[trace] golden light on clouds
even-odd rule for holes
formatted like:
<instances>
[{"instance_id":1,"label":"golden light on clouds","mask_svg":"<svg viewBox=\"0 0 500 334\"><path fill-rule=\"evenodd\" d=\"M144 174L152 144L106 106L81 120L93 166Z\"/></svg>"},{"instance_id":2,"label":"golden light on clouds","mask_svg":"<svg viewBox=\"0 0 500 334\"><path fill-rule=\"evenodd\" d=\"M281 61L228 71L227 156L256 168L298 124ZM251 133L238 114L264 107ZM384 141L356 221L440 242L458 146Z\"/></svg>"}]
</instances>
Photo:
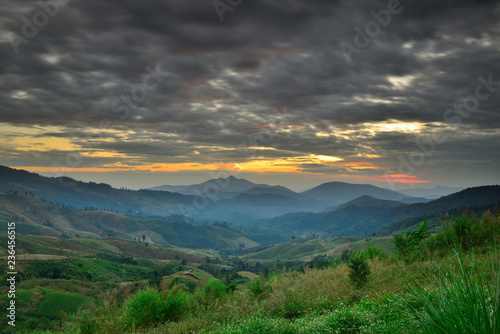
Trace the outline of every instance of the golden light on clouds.
<instances>
[{"instance_id":1,"label":"golden light on clouds","mask_svg":"<svg viewBox=\"0 0 500 334\"><path fill-rule=\"evenodd\" d=\"M358 153L357 155L358 157L371 158L380 158L381 156L376 154L362 153Z\"/></svg>"},{"instance_id":2,"label":"golden light on clouds","mask_svg":"<svg viewBox=\"0 0 500 334\"><path fill-rule=\"evenodd\" d=\"M105 151L94 151L90 152L79 152L82 157L103 158L114 158L129 159L142 158L139 156L131 156L124 153L113 152Z\"/></svg>"},{"instance_id":3,"label":"golden light on clouds","mask_svg":"<svg viewBox=\"0 0 500 334\"><path fill-rule=\"evenodd\" d=\"M380 168L376 166L369 162L362 161L360 162L353 162L341 163L340 166L345 169L351 172L355 172L359 170L377 170Z\"/></svg>"},{"instance_id":4,"label":"golden light on clouds","mask_svg":"<svg viewBox=\"0 0 500 334\"><path fill-rule=\"evenodd\" d=\"M12 142L16 147L16 151L40 151L45 152L55 150L55 151L66 150L74 150L78 148L74 145L73 145L69 139L65 138L44 137L34 138L24 137L17 138Z\"/></svg>"},{"instance_id":5,"label":"golden light on clouds","mask_svg":"<svg viewBox=\"0 0 500 334\"><path fill-rule=\"evenodd\" d=\"M391 121L367 124L368 128L373 129L377 132L418 132L422 129L424 125L418 122L400 122L396 120L389 120Z\"/></svg>"},{"instance_id":6,"label":"golden light on clouds","mask_svg":"<svg viewBox=\"0 0 500 334\"><path fill-rule=\"evenodd\" d=\"M29 152L30 151L40 151L44 152L54 150L59 150L63 151L68 150L76 150L78 147L72 143L70 139L66 138L58 138L51 136L45 136L44 134L48 132L59 132L60 128L55 126L41 127L14 126L5 124L0 124L0 131L3 145L17 151Z\"/></svg>"},{"instance_id":7,"label":"golden light on clouds","mask_svg":"<svg viewBox=\"0 0 500 334\"><path fill-rule=\"evenodd\" d=\"M312 159L319 159L320 161L333 162L337 161L341 161L343 160L342 158L330 156L318 155L317 155L312 154L308 156Z\"/></svg>"},{"instance_id":8,"label":"golden light on clouds","mask_svg":"<svg viewBox=\"0 0 500 334\"><path fill-rule=\"evenodd\" d=\"M289 173L302 172L301 164L322 164L327 165L336 163L344 159L332 156L318 155L311 154L307 156L300 156L289 158L274 158L256 157L251 160L234 163L206 163L206 164L194 162L178 163L156 163L152 164L136 165L129 161L135 157L128 156L124 154L103 152L94 152L85 155L95 157L112 157L121 158L123 162L119 162L111 164L106 164L99 168L89 168L85 167L75 168L45 167L30 166L26 167L16 167L34 172L68 172L97 171L101 172L120 171L132 171L136 170L140 171L163 172L198 171L205 171L226 170L252 172L276 172ZM351 168L368 168L358 164L350 164Z\"/></svg>"},{"instance_id":9,"label":"golden light on clouds","mask_svg":"<svg viewBox=\"0 0 500 334\"><path fill-rule=\"evenodd\" d=\"M277 157L267 155L273 153L282 151L274 147L254 145L242 149L256 151L259 156L236 159L229 163L210 156L211 152L240 151L242 148L213 144L193 146L192 157L188 153L177 156L179 162L148 162L148 155L140 153L133 154L101 149L93 145L102 142L112 142L117 141L132 142L134 137L142 142L147 142L148 135L145 131L138 132L131 130L107 129L107 133L114 137L101 136L96 129L88 131L89 138L50 136L50 134L64 133L64 129L56 126L38 127L31 127L0 125L0 129L5 137L4 145L18 151L26 152L35 151L48 151L75 152L81 156L85 165L70 167L29 166L17 168L35 172L104 172L127 171L171 172L206 171L242 171L252 173L291 173L337 175L347 179L359 181L365 178L379 182L384 171L381 167L365 160L382 158L368 143L364 144L360 143L357 148L347 161L340 156L283 151L284 155ZM350 141L359 141L382 132L400 132L417 133L423 128L423 124L416 122L403 122L393 119L384 122L370 123L354 123L339 127L331 126L326 129L314 131L317 137L332 137L343 138ZM427 183L410 176L390 175L391 182L402 183ZM101 160L94 166L88 168L96 158L106 158L111 163L105 163ZM366 173L379 174L369 176Z\"/></svg>"}]
</instances>

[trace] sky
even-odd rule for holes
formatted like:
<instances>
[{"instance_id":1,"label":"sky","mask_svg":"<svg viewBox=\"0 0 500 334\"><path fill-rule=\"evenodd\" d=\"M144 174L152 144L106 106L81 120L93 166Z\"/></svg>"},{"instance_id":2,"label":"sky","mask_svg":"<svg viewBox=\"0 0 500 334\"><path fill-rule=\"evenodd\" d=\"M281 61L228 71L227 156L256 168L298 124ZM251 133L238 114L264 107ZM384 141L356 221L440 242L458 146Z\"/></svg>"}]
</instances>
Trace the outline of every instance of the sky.
<instances>
[{"instance_id":1,"label":"sky","mask_svg":"<svg viewBox=\"0 0 500 334\"><path fill-rule=\"evenodd\" d=\"M81 180L103 182L135 189L167 184L191 184L231 175L260 183L281 184L299 191L329 181L373 184L394 189L441 186L469 186L500 183L500 3L496 1L449 0L387 1L361 0L225 0L121 0L91 1L69 0L22 1L3 0L0 9L0 164L52 176L68 175Z\"/></svg>"}]
</instances>

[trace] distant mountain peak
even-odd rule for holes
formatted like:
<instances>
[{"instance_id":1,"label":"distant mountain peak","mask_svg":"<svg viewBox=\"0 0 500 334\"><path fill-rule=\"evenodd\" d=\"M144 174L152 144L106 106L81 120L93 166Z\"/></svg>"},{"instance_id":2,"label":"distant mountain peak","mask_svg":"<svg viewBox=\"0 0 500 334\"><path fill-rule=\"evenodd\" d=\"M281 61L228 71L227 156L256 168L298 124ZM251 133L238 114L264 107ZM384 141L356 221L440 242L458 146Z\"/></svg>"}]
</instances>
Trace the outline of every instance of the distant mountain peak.
<instances>
[{"instance_id":1,"label":"distant mountain peak","mask_svg":"<svg viewBox=\"0 0 500 334\"><path fill-rule=\"evenodd\" d=\"M403 203L399 201L379 199L368 195L364 195L341 205L340 208L350 205L354 205L360 207L374 207L389 208L394 207L400 205L404 204Z\"/></svg>"},{"instance_id":2,"label":"distant mountain peak","mask_svg":"<svg viewBox=\"0 0 500 334\"><path fill-rule=\"evenodd\" d=\"M397 201L408 196L391 190L390 190L368 184L354 184L337 181L324 183L316 187L301 193L318 200L325 200L343 203L353 200L364 195L367 195L377 199L389 200L393 200Z\"/></svg>"}]
</instances>

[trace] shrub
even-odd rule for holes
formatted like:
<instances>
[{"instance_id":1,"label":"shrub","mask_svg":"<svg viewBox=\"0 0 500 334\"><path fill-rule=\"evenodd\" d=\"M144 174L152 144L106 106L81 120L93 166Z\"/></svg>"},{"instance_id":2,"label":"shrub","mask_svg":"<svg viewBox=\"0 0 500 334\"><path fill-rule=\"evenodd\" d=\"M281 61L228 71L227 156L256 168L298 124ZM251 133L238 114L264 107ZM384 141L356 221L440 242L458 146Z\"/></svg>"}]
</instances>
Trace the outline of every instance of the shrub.
<instances>
[{"instance_id":1,"label":"shrub","mask_svg":"<svg viewBox=\"0 0 500 334\"><path fill-rule=\"evenodd\" d=\"M161 311L163 316L163 320L173 321L177 320L186 312L188 297L189 295L181 289L175 289L175 288L167 292L166 295L164 294Z\"/></svg>"},{"instance_id":2,"label":"shrub","mask_svg":"<svg viewBox=\"0 0 500 334\"><path fill-rule=\"evenodd\" d=\"M410 253L415 251L418 245L420 245L423 240L430 236L428 221L426 219L422 224L418 223L416 231L409 231L402 233L395 234L393 242L396 247L397 252L403 257L407 257Z\"/></svg>"},{"instance_id":3,"label":"shrub","mask_svg":"<svg viewBox=\"0 0 500 334\"><path fill-rule=\"evenodd\" d=\"M158 291L149 288L146 290L140 291L134 296L128 300L126 318L128 324L137 327L146 326L153 322L156 322L160 320L162 316L160 311L161 309L161 297Z\"/></svg>"},{"instance_id":4,"label":"shrub","mask_svg":"<svg viewBox=\"0 0 500 334\"><path fill-rule=\"evenodd\" d=\"M264 273L263 275L262 273L260 277L255 279L249 283L248 284L251 294L259 300L260 300L268 295L272 290L270 286L266 281Z\"/></svg>"},{"instance_id":5,"label":"shrub","mask_svg":"<svg viewBox=\"0 0 500 334\"><path fill-rule=\"evenodd\" d=\"M458 244L463 249L468 249L475 246L485 244L488 240L495 232L488 227L484 220L475 219L470 217L462 216L453 219L445 224L439 236L442 246L453 246Z\"/></svg>"},{"instance_id":6,"label":"shrub","mask_svg":"<svg viewBox=\"0 0 500 334\"><path fill-rule=\"evenodd\" d=\"M364 252L356 252L351 258L348 264L349 269L350 267L349 277L353 285L359 288L364 286L367 282L371 271Z\"/></svg>"},{"instance_id":7,"label":"shrub","mask_svg":"<svg viewBox=\"0 0 500 334\"><path fill-rule=\"evenodd\" d=\"M154 323L177 319L181 316L185 309L187 296L184 292L179 289L168 291L163 299L161 293L156 290L147 288L147 290L140 291L126 302L126 321L128 325L135 327L144 327Z\"/></svg>"},{"instance_id":8,"label":"shrub","mask_svg":"<svg viewBox=\"0 0 500 334\"><path fill-rule=\"evenodd\" d=\"M219 299L226 295L227 295L230 290L230 287L229 287L224 284L219 280L212 280L207 283L207 284L204 289L205 300L209 300L212 301L216 299Z\"/></svg>"},{"instance_id":9,"label":"shrub","mask_svg":"<svg viewBox=\"0 0 500 334\"><path fill-rule=\"evenodd\" d=\"M396 248L397 253L404 257L405 256L406 256L410 253L410 249L408 239L406 234L404 233L399 233L394 235L393 236L394 239L392 241L394 244Z\"/></svg>"},{"instance_id":10,"label":"shrub","mask_svg":"<svg viewBox=\"0 0 500 334\"><path fill-rule=\"evenodd\" d=\"M374 259L375 257L384 258L387 256L387 255L383 249L377 246L368 246L365 251L369 259Z\"/></svg>"}]
</instances>

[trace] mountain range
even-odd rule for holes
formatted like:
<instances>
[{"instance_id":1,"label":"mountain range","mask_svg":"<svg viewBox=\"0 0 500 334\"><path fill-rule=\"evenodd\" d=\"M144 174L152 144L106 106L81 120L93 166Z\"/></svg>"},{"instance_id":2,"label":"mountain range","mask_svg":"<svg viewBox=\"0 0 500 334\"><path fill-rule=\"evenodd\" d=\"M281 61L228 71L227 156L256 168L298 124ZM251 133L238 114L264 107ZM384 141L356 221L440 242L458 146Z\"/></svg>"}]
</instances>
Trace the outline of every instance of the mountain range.
<instances>
[{"instance_id":1,"label":"mountain range","mask_svg":"<svg viewBox=\"0 0 500 334\"><path fill-rule=\"evenodd\" d=\"M324 237L331 237L353 235L360 235L364 233L372 233L385 226L396 225L398 229L386 229L387 233L391 233L403 228L408 228L426 219L446 216L451 212L460 214L462 210L475 207L478 211L494 210L500 202L500 186L482 186L470 188L424 203L405 204L395 201L382 200L367 196L363 196L342 205L333 211L318 213L305 212L297 213L292 213L266 220L254 222L254 225L270 227L280 230L301 235L312 233L318 233Z\"/></svg>"},{"instance_id":2,"label":"mountain range","mask_svg":"<svg viewBox=\"0 0 500 334\"><path fill-rule=\"evenodd\" d=\"M135 232L149 230L151 242L173 244L169 234L178 235L181 230L187 235L193 234L217 237L203 226L220 221L226 221L242 228L264 227L276 235L267 239L257 232L253 237L235 230L240 236L232 238L246 244L281 241L283 235L307 235L312 233L326 237L346 235L359 235L365 233L392 233L398 229L410 227L424 219L437 217L446 213L476 205L480 211L489 208L500 199L500 186L489 186L470 188L456 192L457 188L410 189L415 191L398 192L367 184L353 184L341 182L329 182L299 193L285 187L254 183L247 180L233 177L215 179L199 184L183 186L172 186L166 185L150 189L134 190L116 189L104 183L82 182L67 177L51 178L21 170L0 166L0 193L15 195L27 195L38 200L42 199L55 208L64 208L81 212L71 215L82 219L71 220L55 219L61 224L57 230L44 224L43 218L30 217L30 223L38 226L35 230L43 234L56 235L66 230L79 231L81 235L98 236L108 233L131 239L128 228ZM7 212L0 211L5 222L23 207ZM94 223L103 219L111 225L99 230ZM437 193L447 194L435 200L428 200ZM116 230L110 227L115 223L123 227ZM234 241L221 243L234 246ZM409 197L410 193L423 197ZM194 241L189 245L202 243Z\"/></svg>"},{"instance_id":3,"label":"mountain range","mask_svg":"<svg viewBox=\"0 0 500 334\"><path fill-rule=\"evenodd\" d=\"M459 192L465 188L440 186L437 186L432 188L414 188L399 190L398 192L406 195L412 197L417 197L429 199L436 199L440 197L448 195L452 193Z\"/></svg>"},{"instance_id":4,"label":"mountain range","mask_svg":"<svg viewBox=\"0 0 500 334\"><path fill-rule=\"evenodd\" d=\"M8 222L16 222L16 233L42 235L57 237L76 237L105 238L111 237L127 240L140 240L159 245L170 245L191 248L223 249L236 248L243 244L247 247L252 247L264 243L270 243L283 242L289 239L289 235L285 233L261 229L244 230L236 228L225 223L194 225L172 217L168 219L131 217L113 212L98 210L80 210L57 206L46 201L29 196L16 194L0 195L0 222L1 230L5 230Z\"/></svg>"},{"instance_id":5,"label":"mountain range","mask_svg":"<svg viewBox=\"0 0 500 334\"><path fill-rule=\"evenodd\" d=\"M116 189L104 183L83 182L67 177L51 178L21 170L0 166L0 193L15 191L22 193L31 193L36 197L47 199L49 202L66 204L82 209L91 208L115 211L119 213L139 214L164 217L172 215L182 215L192 217L204 222L226 220L238 224L243 224L253 220L271 218L291 212L319 212L333 209L339 205L364 195L386 200L399 200L405 202L428 201L423 198L413 198L403 194L375 186L333 182L323 184L304 192L298 193L282 186L272 186L264 184L258 184L231 176L226 178L213 179L199 184L184 186L172 186L166 185L149 189L136 190Z\"/></svg>"}]
</instances>

